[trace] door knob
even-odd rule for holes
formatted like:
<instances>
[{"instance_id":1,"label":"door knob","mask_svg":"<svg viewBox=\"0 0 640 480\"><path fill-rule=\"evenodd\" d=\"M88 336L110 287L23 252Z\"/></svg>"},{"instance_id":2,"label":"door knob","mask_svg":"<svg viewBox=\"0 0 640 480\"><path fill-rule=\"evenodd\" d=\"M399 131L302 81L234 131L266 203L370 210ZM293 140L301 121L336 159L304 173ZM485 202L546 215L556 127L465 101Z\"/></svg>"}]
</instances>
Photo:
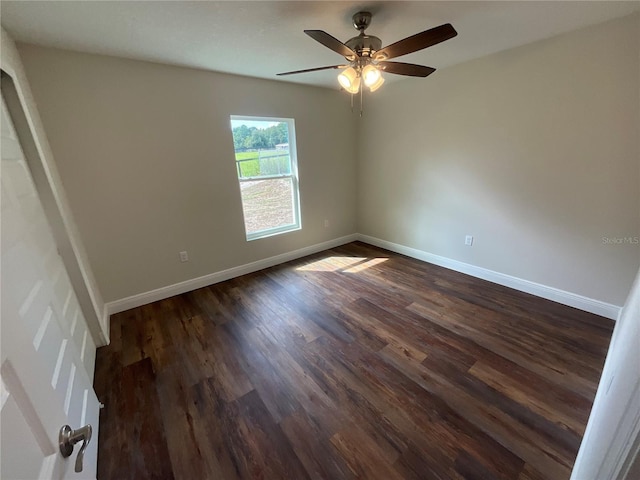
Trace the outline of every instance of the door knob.
<instances>
[{"instance_id":1,"label":"door knob","mask_svg":"<svg viewBox=\"0 0 640 480\"><path fill-rule=\"evenodd\" d=\"M89 424L73 431L69 425L64 425L61 429L59 435L59 441L60 451L63 457L66 458L72 454L75 444L82 441L82 444L77 456L75 464L75 472L81 472L83 468L83 459L85 450L91 439L92 433L92 428Z\"/></svg>"}]
</instances>

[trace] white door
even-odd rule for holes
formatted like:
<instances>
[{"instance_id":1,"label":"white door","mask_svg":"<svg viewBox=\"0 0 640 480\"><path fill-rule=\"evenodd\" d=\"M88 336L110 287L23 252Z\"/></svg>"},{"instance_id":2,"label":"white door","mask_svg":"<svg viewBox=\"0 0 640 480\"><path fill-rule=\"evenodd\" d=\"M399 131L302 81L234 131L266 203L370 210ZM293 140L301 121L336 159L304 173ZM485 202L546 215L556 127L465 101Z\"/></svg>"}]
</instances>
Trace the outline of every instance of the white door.
<instances>
[{"instance_id":1,"label":"white door","mask_svg":"<svg viewBox=\"0 0 640 480\"><path fill-rule=\"evenodd\" d=\"M1 440L1 479L6 480L65 479L96 478L99 403L92 386L95 357L95 347L57 248L3 98L1 120L1 330L1 416L0 420ZM75 473L75 460L81 445L77 444L71 457L64 459L60 453L58 439L60 428L67 423L74 429L91 423L94 433L85 454L82 473Z\"/></svg>"}]
</instances>

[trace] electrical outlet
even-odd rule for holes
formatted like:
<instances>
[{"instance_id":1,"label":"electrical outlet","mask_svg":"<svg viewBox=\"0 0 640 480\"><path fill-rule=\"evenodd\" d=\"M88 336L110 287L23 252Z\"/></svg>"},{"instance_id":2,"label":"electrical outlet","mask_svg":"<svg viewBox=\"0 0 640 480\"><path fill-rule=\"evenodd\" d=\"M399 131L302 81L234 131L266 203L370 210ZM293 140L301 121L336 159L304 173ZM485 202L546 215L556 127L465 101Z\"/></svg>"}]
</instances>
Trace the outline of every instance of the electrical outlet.
<instances>
[{"instance_id":1,"label":"electrical outlet","mask_svg":"<svg viewBox=\"0 0 640 480\"><path fill-rule=\"evenodd\" d=\"M188 252L186 251L183 251L179 252L179 257L181 262L185 262L189 261Z\"/></svg>"},{"instance_id":2,"label":"electrical outlet","mask_svg":"<svg viewBox=\"0 0 640 480\"><path fill-rule=\"evenodd\" d=\"M329 227L330 224L329 219L325 219L324 222L324 226L325 228Z\"/></svg>"},{"instance_id":3,"label":"electrical outlet","mask_svg":"<svg viewBox=\"0 0 640 480\"><path fill-rule=\"evenodd\" d=\"M473 244L473 236L471 235L466 235L465 240L465 245L468 246L472 246Z\"/></svg>"}]
</instances>

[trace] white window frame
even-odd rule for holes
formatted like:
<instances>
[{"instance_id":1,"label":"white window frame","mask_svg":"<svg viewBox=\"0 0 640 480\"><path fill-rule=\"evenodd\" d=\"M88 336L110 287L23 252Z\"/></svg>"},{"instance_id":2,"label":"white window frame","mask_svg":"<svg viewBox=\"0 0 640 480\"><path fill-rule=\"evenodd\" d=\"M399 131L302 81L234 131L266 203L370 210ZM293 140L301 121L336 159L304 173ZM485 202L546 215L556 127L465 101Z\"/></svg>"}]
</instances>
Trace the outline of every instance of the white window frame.
<instances>
[{"instance_id":1,"label":"white window frame","mask_svg":"<svg viewBox=\"0 0 640 480\"><path fill-rule=\"evenodd\" d=\"M256 177L240 177L240 171L235 157L236 153L234 145L234 163L236 163L236 174L238 179L239 185L244 182L263 180L272 180L286 178L290 178L292 183L292 199L294 223L278 227L261 230L256 232L248 233L246 229L246 224L244 216L244 203L242 197L242 193L240 188L240 199L242 203L243 219L243 224L245 228L246 240L250 241L299 230L302 228L300 211L298 165L297 164L297 154L295 130L295 120L290 118L236 115L230 115L230 126L232 121L244 121L278 123L286 123L288 130L289 152L291 167L291 173Z\"/></svg>"}]
</instances>

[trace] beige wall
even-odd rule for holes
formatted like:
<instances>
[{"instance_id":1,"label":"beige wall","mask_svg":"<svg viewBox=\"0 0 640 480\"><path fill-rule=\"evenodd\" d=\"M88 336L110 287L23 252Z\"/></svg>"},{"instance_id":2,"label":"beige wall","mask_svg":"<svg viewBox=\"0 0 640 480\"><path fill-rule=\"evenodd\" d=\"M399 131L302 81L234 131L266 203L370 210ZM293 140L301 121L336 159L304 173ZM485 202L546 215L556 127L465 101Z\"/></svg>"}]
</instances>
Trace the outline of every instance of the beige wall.
<instances>
[{"instance_id":1,"label":"beige wall","mask_svg":"<svg viewBox=\"0 0 640 480\"><path fill-rule=\"evenodd\" d=\"M640 147L639 53L640 17L636 15L542 41L438 71L426 80L413 79L384 86L366 105L365 116L359 130L358 232L367 235L617 305L622 306L640 264L640 245L603 245L603 237L640 237ZM473 247L464 246L465 233L476 237Z\"/></svg>"},{"instance_id":2,"label":"beige wall","mask_svg":"<svg viewBox=\"0 0 640 480\"><path fill-rule=\"evenodd\" d=\"M29 46L18 47L74 213L105 301L112 301L343 236L355 232L355 118L350 114L348 99L337 91L247 78L164 65ZM229 118L231 114L295 118L296 126L302 221L302 230L246 243ZM191 261L180 264L178 251L187 250ZM330 227L324 228L324 218L330 221Z\"/></svg>"},{"instance_id":3,"label":"beige wall","mask_svg":"<svg viewBox=\"0 0 640 480\"><path fill-rule=\"evenodd\" d=\"M104 298L112 301L357 232L612 304L622 305L640 263L640 246L629 244L603 244L603 238L640 237L640 177L639 16L635 15L441 70L427 80L411 79L387 85L366 100L363 120L349 112L349 101L337 91L226 75L163 65L21 45L20 50L59 169ZM229 114L295 117L301 185L302 231L246 243L229 126ZM179 263L177 252L188 249L191 262ZM464 247L464 234L475 235L474 247Z\"/></svg>"}]
</instances>

